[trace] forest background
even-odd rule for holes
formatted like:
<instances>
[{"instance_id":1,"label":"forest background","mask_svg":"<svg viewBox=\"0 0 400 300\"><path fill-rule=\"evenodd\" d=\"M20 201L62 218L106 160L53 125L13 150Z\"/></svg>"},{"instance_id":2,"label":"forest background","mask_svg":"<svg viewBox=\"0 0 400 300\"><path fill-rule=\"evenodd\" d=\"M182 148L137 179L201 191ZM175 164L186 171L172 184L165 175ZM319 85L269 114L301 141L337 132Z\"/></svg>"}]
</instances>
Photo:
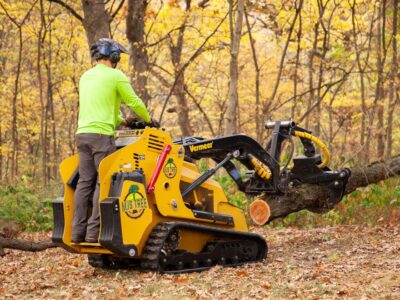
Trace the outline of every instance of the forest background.
<instances>
[{"instance_id":1,"label":"forest background","mask_svg":"<svg viewBox=\"0 0 400 300\"><path fill-rule=\"evenodd\" d=\"M399 97L400 81L398 43L399 37L399 0L306 0L237 1L195 0L176 1L114 0L99 1L37 0L15 1L0 0L0 196L0 219L13 219L27 230L50 228L50 207L46 201L60 192L58 165L62 160L76 152L74 138L77 123L79 77L92 65L88 46L101 37L111 37L130 49L130 54L123 57L119 67L130 77L134 89L147 105L152 114L175 138L191 135L207 137L243 132L265 145L269 136L263 124L267 120L292 119L325 141L333 154L332 168L364 164L391 157L400 152ZM355 192L346 198L337 209L322 217L304 213L289 217L282 224L313 225L330 223L391 222L400 220L400 190L397 178ZM219 177L232 202L246 207L247 200L234 187L225 175Z\"/></svg>"}]
</instances>

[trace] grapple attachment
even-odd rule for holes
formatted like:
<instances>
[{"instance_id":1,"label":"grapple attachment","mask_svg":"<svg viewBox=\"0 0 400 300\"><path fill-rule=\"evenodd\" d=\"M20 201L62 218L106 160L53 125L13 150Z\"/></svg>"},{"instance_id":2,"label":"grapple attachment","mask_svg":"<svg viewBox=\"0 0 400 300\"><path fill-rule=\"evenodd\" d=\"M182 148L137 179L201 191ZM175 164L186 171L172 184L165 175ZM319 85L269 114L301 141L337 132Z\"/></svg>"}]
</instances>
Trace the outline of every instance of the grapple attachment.
<instances>
[{"instance_id":1,"label":"grapple attachment","mask_svg":"<svg viewBox=\"0 0 400 300\"><path fill-rule=\"evenodd\" d=\"M211 158L218 163L217 167L224 167L228 173L237 184L239 189L249 195L258 195L263 193L277 195L290 193L291 188L304 184L314 184L324 186L329 192L329 200L318 208L323 211L332 209L343 197L347 181L351 173L349 169L334 171L327 167L330 159L330 152L323 143L309 131L296 125L293 121L266 122L265 128L272 130L272 138L265 149L250 137L242 134L208 139L193 137L185 138L174 142L184 146L187 159L199 159L205 157ZM290 142L291 146L290 154L285 166L281 167L281 152L285 141ZM230 160L223 164L222 163L235 152L235 159L241 163L247 170L245 178L242 178L238 169ZM303 156L293 158L294 150L293 137L299 138L303 147ZM323 160L320 154L316 153L315 145L319 147L323 155ZM289 168L291 161L294 165Z\"/></svg>"}]
</instances>

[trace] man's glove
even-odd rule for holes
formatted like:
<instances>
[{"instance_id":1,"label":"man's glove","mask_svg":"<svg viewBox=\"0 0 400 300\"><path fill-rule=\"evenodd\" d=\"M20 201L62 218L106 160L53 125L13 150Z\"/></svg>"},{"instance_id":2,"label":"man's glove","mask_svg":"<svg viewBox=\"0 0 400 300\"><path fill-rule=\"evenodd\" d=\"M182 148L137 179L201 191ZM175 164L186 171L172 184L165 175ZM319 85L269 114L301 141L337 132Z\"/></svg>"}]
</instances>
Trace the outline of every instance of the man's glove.
<instances>
[{"instance_id":1,"label":"man's glove","mask_svg":"<svg viewBox=\"0 0 400 300\"><path fill-rule=\"evenodd\" d=\"M160 128L160 123L153 118L150 119L152 120L148 123L147 124L148 126L156 128Z\"/></svg>"},{"instance_id":2,"label":"man's glove","mask_svg":"<svg viewBox=\"0 0 400 300\"><path fill-rule=\"evenodd\" d=\"M129 117L125 118L122 124L123 126L130 127L137 121L137 119L133 117Z\"/></svg>"},{"instance_id":3,"label":"man's glove","mask_svg":"<svg viewBox=\"0 0 400 300\"><path fill-rule=\"evenodd\" d=\"M125 119L123 125L131 129L144 129L145 127L145 123L137 118L133 117L129 117Z\"/></svg>"}]
</instances>

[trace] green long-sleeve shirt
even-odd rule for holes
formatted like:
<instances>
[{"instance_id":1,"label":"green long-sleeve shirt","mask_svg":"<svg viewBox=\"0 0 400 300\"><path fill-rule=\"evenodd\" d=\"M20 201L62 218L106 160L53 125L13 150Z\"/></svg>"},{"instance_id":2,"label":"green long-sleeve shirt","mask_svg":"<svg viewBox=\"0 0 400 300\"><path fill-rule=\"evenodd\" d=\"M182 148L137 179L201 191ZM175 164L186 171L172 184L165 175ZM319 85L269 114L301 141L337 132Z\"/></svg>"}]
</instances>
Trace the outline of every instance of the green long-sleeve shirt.
<instances>
[{"instance_id":1,"label":"green long-sleeve shirt","mask_svg":"<svg viewBox=\"0 0 400 300\"><path fill-rule=\"evenodd\" d=\"M77 134L84 133L96 133L108 135L114 135L115 128L120 124L122 120L119 114L121 100L146 122L152 121L143 102L135 93L126 76L120 70L109 67L100 63L94 67L85 72L80 79L79 90L79 113Z\"/></svg>"}]
</instances>

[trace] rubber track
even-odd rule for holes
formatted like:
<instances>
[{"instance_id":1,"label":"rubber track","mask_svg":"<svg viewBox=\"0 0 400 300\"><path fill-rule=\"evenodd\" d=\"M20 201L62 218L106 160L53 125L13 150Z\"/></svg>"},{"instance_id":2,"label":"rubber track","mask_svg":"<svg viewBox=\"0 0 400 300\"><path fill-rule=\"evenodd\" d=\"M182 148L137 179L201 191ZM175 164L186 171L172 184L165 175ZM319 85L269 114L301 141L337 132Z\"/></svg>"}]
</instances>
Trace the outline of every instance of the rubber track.
<instances>
[{"instance_id":1,"label":"rubber track","mask_svg":"<svg viewBox=\"0 0 400 300\"><path fill-rule=\"evenodd\" d=\"M235 241L233 242L247 241L251 240L257 244L257 256L254 260L242 262L224 264L224 266L236 266L259 261L265 258L268 250L266 242L263 237L257 234L230 230L214 227L182 222L167 222L159 224L154 228L149 237L146 244L141 257L141 270L166 273L181 273L201 271L208 269L217 264L216 263L206 266L180 269L177 265L175 270L163 270L160 264L160 258L161 250L166 240L173 229L185 229L214 234L220 238L222 237L224 242ZM191 254L194 259L196 259L196 255L199 257L205 253L201 252L202 253L195 254Z\"/></svg>"}]
</instances>

